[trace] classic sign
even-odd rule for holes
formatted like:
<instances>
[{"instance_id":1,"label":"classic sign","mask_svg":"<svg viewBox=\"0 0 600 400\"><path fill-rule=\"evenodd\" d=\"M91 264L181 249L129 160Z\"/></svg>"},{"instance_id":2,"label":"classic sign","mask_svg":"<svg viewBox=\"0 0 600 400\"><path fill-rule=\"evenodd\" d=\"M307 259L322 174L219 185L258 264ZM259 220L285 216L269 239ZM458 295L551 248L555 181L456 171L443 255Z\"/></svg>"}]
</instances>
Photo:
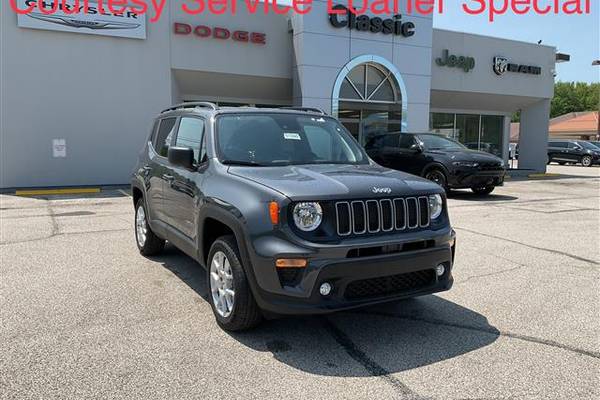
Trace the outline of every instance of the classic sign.
<instances>
[{"instance_id":1,"label":"classic sign","mask_svg":"<svg viewBox=\"0 0 600 400\"><path fill-rule=\"evenodd\" d=\"M407 37L412 37L415 33L415 24L412 22L402 22L402 15L396 14L392 18L384 19L377 17L370 17L366 15L357 15L346 7L338 4L332 7L331 10L341 12L341 14L335 13L329 13L329 20L331 25L336 28L346 28L359 31L366 31L374 33L392 34Z\"/></svg>"},{"instance_id":2,"label":"classic sign","mask_svg":"<svg viewBox=\"0 0 600 400\"><path fill-rule=\"evenodd\" d=\"M442 57L436 58L436 64L439 66L445 66L453 68L455 67L464 70L464 72L468 72L474 69L476 64L474 57L459 56L455 55L451 55L448 49L443 51Z\"/></svg>"},{"instance_id":3,"label":"classic sign","mask_svg":"<svg viewBox=\"0 0 600 400\"><path fill-rule=\"evenodd\" d=\"M507 71L510 72L520 73L534 75L541 75L542 69L541 67L521 64L510 63L509 59L505 57L500 56L496 56L493 60L493 69L496 74L500 76L504 75Z\"/></svg>"}]
</instances>

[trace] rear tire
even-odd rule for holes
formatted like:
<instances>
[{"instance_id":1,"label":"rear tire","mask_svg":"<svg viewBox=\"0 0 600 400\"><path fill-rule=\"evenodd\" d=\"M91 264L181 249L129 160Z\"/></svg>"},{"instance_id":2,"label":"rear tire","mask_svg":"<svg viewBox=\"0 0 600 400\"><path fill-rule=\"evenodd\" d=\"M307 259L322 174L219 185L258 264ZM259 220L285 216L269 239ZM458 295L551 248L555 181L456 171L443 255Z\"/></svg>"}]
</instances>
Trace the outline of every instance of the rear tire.
<instances>
[{"instance_id":1,"label":"rear tire","mask_svg":"<svg viewBox=\"0 0 600 400\"><path fill-rule=\"evenodd\" d=\"M138 248L141 254L145 256L151 256L159 254L164 249L165 241L154 234L148 223L147 218L148 214L145 207L144 199L140 198L136 204L135 213L135 221L134 225L136 242Z\"/></svg>"},{"instance_id":2,"label":"rear tire","mask_svg":"<svg viewBox=\"0 0 600 400\"><path fill-rule=\"evenodd\" d=\"M219 237L212 245L208 256L207 267L208 297L218 325L226 331L241 331L250 329L258 325L262 319L262 314L254 298L242 265L237 244L233 235Z\"/></svg>"},{"instance_id":3,"label":"rear tire","mask_svg":"<svg viewBox=\"0 0 600 400\"><path fill-rule=\"evenodd\" d=\"M557 163L560 165L564 165L567 163L565 162L561 162L563 161Z\"/></svg>"},{"instance_id":4,"label":"rear tire","mask_svg":"<svg viewBox=\"0 0 600 400\"><path fill-rule=\"evenodd\" d=\"M592 161L593 161L591 156L587 155L585 156L583 156L581 160L581 164L585 167L591 167L592 165Z\"/></svg>"},{"instance_id":5,"label":"rear tire","mask_svg":"<svg viewBox=\"0 0 600 400\"><path fill-rule=\"evenodd\" d=\"M445 174L441 169L437 168L433 168L429 170L424 174L424 178L429 180L439 185L447 192L448 190L447 179Z\"/></svg>"},{"instance_id":6,"label":"rear tire","mask_svg":"<svg viewBox=\"0 0 600 400\"><path fill-rule=\"evenodd\" d=\"M495 189L495 186L493 185L489 185L487 186L481 187L478 188L476 187L470 189L476 194L479 195L488 195L492 193Z\"/></svg>"}]
</instances>

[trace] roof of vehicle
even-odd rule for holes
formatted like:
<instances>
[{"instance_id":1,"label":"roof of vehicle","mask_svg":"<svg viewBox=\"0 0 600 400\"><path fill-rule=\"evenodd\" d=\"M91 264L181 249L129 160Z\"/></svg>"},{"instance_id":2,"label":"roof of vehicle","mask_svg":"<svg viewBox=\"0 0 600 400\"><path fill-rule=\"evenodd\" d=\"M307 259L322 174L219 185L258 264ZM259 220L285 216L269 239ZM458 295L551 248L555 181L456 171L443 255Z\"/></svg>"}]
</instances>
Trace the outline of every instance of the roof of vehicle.
<instances>
[{"instance_id":1,"label":"roof of vehicle","mask_svg":"<svg viewBox=\"0 0 600 400\"><path fill-rule=\"evenodd\" d=\"M176 112L205 113L215 114L234 113L306 113L316 115L326 116L327 114L323 111L317 108L303 107L291 107L269 108L245 106L233 107L229 106L225 107L220 107L213 103L207 102L187 102L174 105L161 111L161 114L166 114Z\"/></svg>"}]
</instances>

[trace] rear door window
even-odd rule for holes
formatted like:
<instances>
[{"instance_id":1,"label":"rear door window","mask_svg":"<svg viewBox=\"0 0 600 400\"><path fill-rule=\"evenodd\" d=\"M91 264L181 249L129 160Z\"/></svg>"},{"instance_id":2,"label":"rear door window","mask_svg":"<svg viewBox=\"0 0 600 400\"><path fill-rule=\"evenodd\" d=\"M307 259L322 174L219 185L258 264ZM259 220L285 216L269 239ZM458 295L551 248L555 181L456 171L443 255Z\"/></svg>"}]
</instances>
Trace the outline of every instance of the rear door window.
<instances>
[{"instance_id":1,"label":"rear door window","mask_svg":"<svg viewBox=\"0 0 600 400\"><path fill-rule=\"evenodd\" d=\"M168 150L171 144L175 130L176 118L166 118L161 120L157 134L155 140L153 144L155 150L160 156L164 157L168 157Z\"/></svg>"}]
</instances>

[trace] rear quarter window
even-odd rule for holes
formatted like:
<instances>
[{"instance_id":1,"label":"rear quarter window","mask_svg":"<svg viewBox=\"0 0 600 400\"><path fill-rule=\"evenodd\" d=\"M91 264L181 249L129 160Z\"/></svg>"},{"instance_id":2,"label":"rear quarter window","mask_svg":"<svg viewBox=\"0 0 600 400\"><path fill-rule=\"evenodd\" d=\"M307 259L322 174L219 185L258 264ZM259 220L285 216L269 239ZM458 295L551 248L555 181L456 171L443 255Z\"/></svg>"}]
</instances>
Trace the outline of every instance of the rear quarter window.
<instances>
[{"instance_id":1,"label":"rear quarter window","mask_svg":"<svg viewBox=\"0 0 600 400\"><path fill-rule=\"evenodd\" d=\"M166 118L160 121L158 130L154 141L153 142L153 146L155 150L160 156L164 157L168 157L168 150L171 144L172 140L175 131L175 127L176 117Z\"/></svg>"}]
</instances>

